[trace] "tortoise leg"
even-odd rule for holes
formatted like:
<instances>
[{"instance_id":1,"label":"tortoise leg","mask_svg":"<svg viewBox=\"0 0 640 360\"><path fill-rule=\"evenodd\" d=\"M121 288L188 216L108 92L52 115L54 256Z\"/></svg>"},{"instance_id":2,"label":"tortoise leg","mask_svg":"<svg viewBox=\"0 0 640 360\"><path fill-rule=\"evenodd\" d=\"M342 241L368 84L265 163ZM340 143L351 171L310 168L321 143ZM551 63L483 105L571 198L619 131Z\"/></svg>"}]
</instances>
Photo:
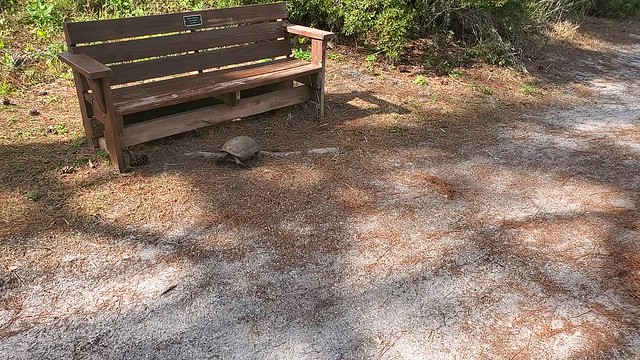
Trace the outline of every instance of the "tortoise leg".
<instances>
[{"instance_id":1,"label":"tortoise leg","mask_svg":"<svg viewBox=\"0 0 640 360\"><path fill-rule=\"evenodd\" d=\"M244 167L247 167L247 165L242 162L237 156L232 156L232 158L235 162L235 163Z\"/></svg>"},{"instance_id":2,"label":"tortoise leg","mask_svg":"<svg viewBox=\"0 0 640 360\"><path fill-rule=\"evenodd\" d=\"M223 163L228 160L229 154L227 153L221 152L221 154L215 158L215 163L219 165Z\"/></svg>"}]
</instances>

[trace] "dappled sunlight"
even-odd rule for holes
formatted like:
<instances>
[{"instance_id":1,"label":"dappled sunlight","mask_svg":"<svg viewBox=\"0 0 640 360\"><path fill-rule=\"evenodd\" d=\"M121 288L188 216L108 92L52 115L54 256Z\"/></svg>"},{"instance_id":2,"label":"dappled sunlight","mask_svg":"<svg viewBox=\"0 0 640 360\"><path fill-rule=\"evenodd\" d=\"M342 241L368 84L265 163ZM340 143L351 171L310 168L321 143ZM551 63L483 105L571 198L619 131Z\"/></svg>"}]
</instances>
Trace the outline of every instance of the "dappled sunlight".
<instances>
[{"instance_id":1,"label":"dappled sunlight","mask_svg":"<svg viewBox=\"0 0 640 360\"><path fill-rule=\"evenodd\" d=\"M281 191L286 191L287 188L292 188L298 191L310 190L322 184L323 181L327 181L328 177L324 169L310 163L308 164L275 164L271 166L253 169L246 177L250 180L259 183L277 183ZM265 196L270 196L270 194L262 194ZM277 194L271 194L272 197Z\"/></svg>"},{"instance_id":2,"label":"dappled sunlight","mask_svg":"<svg viewBox=\"0 0 640 360\"><path fill-rule=\"evenodd\" d=\"M550 357L564 357L586 348L596 348L602 343L617 338L627 325L596 309L598 301L606 304L623 300L611 294L604 296L601 284L592 289L594 279L584 276L582 271L564 267L548 267L549 259L541 259L533 253L523 252L512 254L510 248L518 245L517 237L504 234L510 241L493 245L477 242L485 230L466 227L460 232L426 236L425 251L419 253L412 264L403 264L402 260L411 250L402 244L420 246L418 239L402 242L402 234L396 234L394 243L379 247L369 240L363 248L370 250L378 248L379 257L368 256L360 247L349 252L348 263L352 271L345 279L345 288L357 283L362 290L352 302L347 318L354 318L353 322L363 325L379 343L379 348L392 347L396 356L457 353L472 357L481 356L484 352L506 354L543 354ZM423 339L428 332L429 345L425 349ZM439 247L446 242L452 248L446 251ZM599 300L585 300L585 296L600 296ZM584 289L582 294L569 292L576 288ZM603 331L601 327L604 322L612 331ZM557 306L559 298L567 305ZM393 297L382 297L389 290ZM396 228L406 229L406 225L401 223Z\"/></svg>"},{"instance_id":3,"label":"dappled sunlight","mask_svg":"<svg viewBox=\"0 0 640 360\"><path fill-rule=\"evenodd\" d=\"M359 98L355 98L351 100L346 103L348 104L355 107L359 109L368 110L375 110L379 108L380 107L376 104L365 101L363 99Z\"/></svg>"},{"instance_id":4,"label":"dappled sunlight","mask_svg":"<svg viewBox=\"0 0 640 360\"><path fill-rule=\"evenodd\" d=\"M522 256L529 256L536 257L546 263L554 261L564 262L574 266L595 269L603 268L605 264L609 266L609 258L613 255L610 249L611 244L610 233L617 230L615 224L610 223L607 219L587 213L578 212L566 214L556 214L542 213L534 217L518 221L506 220L501 224L509 236L509 245L514 251ZM547 259L540 259L542 255Z\"/></svg>"},{"instance_id":5,"label":"dappled sunlight","mask_svg":"<svg viewBox=\"0 0 640 360\"><path fill-rule=\"evenodd\" d=\"M12 270L19 279L24 282L24 295L21 300L18 312L20 320L14 324L19 328L28 327L31 322L35 321L47 323L63 318L85 319L91 317L108 318L118 313L129 310L159 296L175 279L184 277L185 267L156 263L155 258L145 256L145 247L127 238L120 238L114 244L113 239L82 233L72 233L59 231L42 238L36 238L29 256L20 261L11 263ZM45 242L51 246L51 251L42 254L38 249ZM27 269L31 270L27 278L20 278L26 274ZM114 277L113 270L119 274Z\"/></svg>"}]
</instances>

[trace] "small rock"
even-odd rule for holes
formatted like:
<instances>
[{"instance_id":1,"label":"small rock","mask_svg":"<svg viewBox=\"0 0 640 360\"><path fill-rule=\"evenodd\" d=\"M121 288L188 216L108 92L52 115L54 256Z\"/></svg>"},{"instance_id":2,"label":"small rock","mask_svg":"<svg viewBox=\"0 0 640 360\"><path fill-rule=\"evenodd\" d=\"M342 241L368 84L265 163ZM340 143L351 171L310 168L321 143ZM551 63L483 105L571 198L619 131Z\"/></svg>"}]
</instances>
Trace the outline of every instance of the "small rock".
<instances>
[{"instance_id":1,"label":"small rock","mask_svg":"<svg viewBox=\"0 0 640 360\"><path fill-rule=\"evenodd\" d=\"M5 97L4 97L2 101L2 105L7 106L9 106L16 105L16 104L12 102L9 98Z\"/></svg>"},{"instance_id":2,"label":"small rock","mask_svg":"<svg viewBox=\"0 0 640 360\"><path fill-rule=\"evenodd\" d=\"M51 126L51 125L47 127L47 133L52 134L56 134L57 132L57 131L54 126Z\"/></svg>"},{"instance_id":3,"label":"small rock","mask_svg":"<svg viewBox=\"0 0 640 360\"><path fill-rule=\"evenodd\" d=\"M75 172L75 168L74 168L70 166L66 166L62 168L61 171L62 174L71 174Z\"/></svg>"},{"instance_id":4,"label":"small rock","mask_svg":"<svg viewBox=\"0 0 640 360\"><path fill-rule=\"evenodd\" d=\"M42 91L39 91L37 95L40 96L44 96L48 95L48 92L44 90L40 90Z\"/></svg>"},{"instance_id":5,"label":"small rock","mask_svg":"<svg viewBox=\"0 0 640 360\"><path fill-rule=\"evenodd\" d=\"M28 113L29 113L30 116L37 116L41 114L37 109L30 109Z\"/></svg>"},{"instance_id":6,"label":"small rock","mask_svg":"<svg viewBox=\"0 0 640 360\"><path fill-rule=\"evenodd\" d=\"M563 328L564 327L564 323L562 320L558 319L553 319L551 323L551 329L554 330L559 330Z\"/></svg>"}]
</instances>

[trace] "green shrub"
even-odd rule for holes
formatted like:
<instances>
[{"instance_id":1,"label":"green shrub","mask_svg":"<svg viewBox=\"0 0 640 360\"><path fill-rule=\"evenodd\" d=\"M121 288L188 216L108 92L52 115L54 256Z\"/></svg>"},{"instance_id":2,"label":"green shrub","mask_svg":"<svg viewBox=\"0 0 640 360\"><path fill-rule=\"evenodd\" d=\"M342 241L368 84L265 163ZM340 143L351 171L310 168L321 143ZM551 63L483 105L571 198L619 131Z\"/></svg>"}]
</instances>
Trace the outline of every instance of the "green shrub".
<instances>
[{"instance_id":1,"label":"green shrub","mask_svg":"<svg viewBox=\"0 0 640 360\"><path fill-rule=\"evenodd\" d=\"M514 56L522 52L531 37L524 34L535 30L535 18L530 4L535 0L348 0L338 1L324 0L294 0L289 3L291 20L323 27L363 42L393 59L397 59L402 52L408 39L452 31L457 41L472 46L479 45L486 46L485 53L492 52L496 58L493 63L509 64L514 62Z\"/></svg>"},{"instance_id":2,"label":"green shrub","mask_svg":"<svg viewBox=\"0 0 640 360\"><path fill-rule=\"evenodd\" d=\"M377 40L378 48L386 53L386 55L392 58L396 58L402 53L408 34L408 30L413 22L413 14L405 9L397 8L389 8L383 10L377 18L374 26L374 30L377 36Z\"/></svg>"},{"instance_id":3,"label":"green shrub","mask_svg":"<svg viewBox=\"0 0 640 360\"><path fill-rule=\"evenodd\" d=\"M636 15L640 13L640 0L288 0L289 21L333 31L358 44L366 45L369 54L377 54L375 59L365 61L365 66L372 68L380 56L393 60L400 59L408 40L426 37L432 39L428 49L424 49L423 64L437 73L446 75L456 68L468 65L475 59L502 66L518 66L520 60L537 48L536 42L547 23L584 15L615 16ZM0 0L0 83L5 92L13 85L29 79L45 80L68 73L54 55L63 48L62 22L70 20L75 21L162 13L273 2L278 0L182 0L170 1L148 0ZM308 59L308 54L301 50L305 44L298 44L297 57ZM26 31L34 36L28 39L21 35ZM29 59L29 66L17 66L24 63L24 59Z\"/></svg>"},{"instance_id":4,"label":"green shrub","mask_svg":"<svg viewBox=\"0 0 640 360\"><path fill-rule=\"evenodd\" d=\"M61 21L59 14L55 11L54 4L47 2L43 0L31 0L26 7L26 11L29 17L29 21L37 27L37 28L42 29L56 25L60 25Z\"/></svg>"},{"instance_id":5,"label":"green shrub","mask_svg":"<svg viewBox=\"0 0 640 360\"><path fill-rule=\"evenodd\" d=\"M418 86L423 86L427 85L427 83L426 79L423 75L419 75L413 80L413 84L420 85Z\"/></svg>"},{"instance_id":6,"label":"green shrub","mask_svg":"<svg viewBox=\"0 0 640 360\"><path fill-rule=\"evenodd\" d=\"M115 17L119 18L124 17L138 16L142 16L146 14L144 6L144 2L137 3L133 0L105 0L102 6L103 13L105 17Z\"/></svg>"}]
</instances>

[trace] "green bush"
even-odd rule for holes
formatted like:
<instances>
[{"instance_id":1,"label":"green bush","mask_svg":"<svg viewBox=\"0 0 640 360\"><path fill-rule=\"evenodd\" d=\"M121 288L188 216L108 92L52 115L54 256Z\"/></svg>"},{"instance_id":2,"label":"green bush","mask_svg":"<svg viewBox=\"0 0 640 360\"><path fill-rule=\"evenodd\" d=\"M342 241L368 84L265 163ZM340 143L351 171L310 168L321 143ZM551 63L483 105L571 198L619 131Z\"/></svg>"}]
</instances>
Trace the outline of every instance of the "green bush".
<instances>
[{"instance_id":1,"label":"green bush","mask_svg":"<svg viewBox=\"0 0 640 360\"><path fill-rule=\"evenodd\" d=\"M464 66L476 59L503 66L517 66L520 59L530 54L544 27L550 22L587 15L610 16L626 16L640 14L640 0L288 0L290 21L333 31L357 43L366 45L369 54L396 60L403 54L408 40L426 37L432 39L428 49L424 49L424 64L438 73L447 74L457 67ZM59 65L55 53L63 48L62 22L121 17L273 2L278 0L181 0L171 1L149 0L0 0L0 84L5 85L22 81L17 79L39 79L50 78L44 72L57 76L66 68ZM307 54L298 48L297 57L306 58ZM374 62L366 61L368 67Z\"/></svg>"},{"instance_id":2,"label":"green bush","mask_svg":"<svg viewBox=\"0 0 640 360\"><path fill-rule=\"evenodd\" d=\"M55 8L54 4L47 2L43 0L31 0L26 7L26 11L30 22L38 28L42 29L53 26L57 25L61 25L61 18Z\"/></svg>"},{"instance_id":3,"label":"green bush","mask_svg":"<svg viewBox=\"0 0 640 360\"><path fill-rule=\"evenodd\" d=\"M492 63L510 65L528 51L532 37L545 21L554 21L575 15L592 14L615 16L638 13L640 9L640 0L290 0L288 4L291 21L331 30L383 53L389 58L396 59L401 55L408 39L452 32L457 42L473 48L475 53ZM32 23L41 28L49 24L59 25L62 20L69 18L76 19L121 17L168 12L272 2L276 0L182 0L167 2L151 0L0 0L4 5L26 2Z\"/></svg>"}]
</instances>

